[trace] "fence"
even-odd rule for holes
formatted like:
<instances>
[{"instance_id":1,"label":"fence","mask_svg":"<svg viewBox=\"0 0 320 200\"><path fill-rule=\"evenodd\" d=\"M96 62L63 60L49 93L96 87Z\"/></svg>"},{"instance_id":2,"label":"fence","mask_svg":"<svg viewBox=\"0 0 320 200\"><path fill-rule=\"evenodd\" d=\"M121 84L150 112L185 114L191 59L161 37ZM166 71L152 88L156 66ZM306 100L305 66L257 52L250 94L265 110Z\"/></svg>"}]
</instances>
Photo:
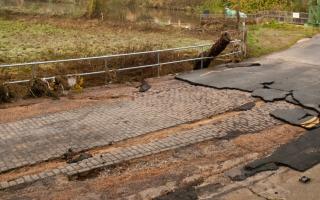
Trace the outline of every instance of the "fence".
<instances>
[{"instance_id":1,"label":"fence","mask_svg":"<svg viewBox=\"0 0 320 200\"><path fill-rule=\"evenodd\" d=\"M297 12L279 11L259 11L258 13L254 14L249 14L248 16L248 20L253 20L258 18L262 18L276 20L280 22L295 24L302 25L308 23L308 13L301 12Z\"/></svg>"},{"instance_id":2,"label":"fence","mask_svg":"<svg viewBox=\"0 0 320 200\"><path fill-rule=\"evenodd\" d=\"M190 46L184 47L167 49L151 51L139 52L122 54L110 55L96 57L92 57L69 59L48 61L32 62L27 63L11 64L4 64L0 65L0 73L5 70L9 70L23 68L30 68L31 75L30 73L31 78L36 78L34 77L42 78L47 80L54 79L56 75L52 76L46 76L42 77L37 75L37 69L39 69L39 66L48 66L54 64L67 64L86 61L90 62L98 60L104 62L103 70L94 71L78 73L68 74L62 74L69 77L74 76L82 76L99 75L107 74L111 72L118 72L139 69L143 69L156 67L158 70L158 76L160 75L160 71L162 66L175 64L199 60L203 61L212 57L204 57L202 53L200 57L198 52L196 58L195 56L191 58L177 60L165 61L161 61L161 55L165 53L182 52L188 50L195 50L203 52L212 45L210 44L206 44L202 45ZM113 59L117 58L123 60L130 56L144 56L142 57L150 56L154 57L156 61L154 63L138 65L139 66L130 66L132 67L125 66L121 68L116 68L112 69L108 66L108 62ZM219 57L234 56L240 56L243 52L241 48L234 48L231 52L220 55ZM12 84L17 83L25 83L30 81L30 79L24 79L20 80L6 80L6 83ZM231 43L235 46L241 46L242 40L233 40ZM203 62L200 63L203 64Z\"/></svg>"},{"instance_id":3,"label":"fence","mask_svg":"<svg viewBox=\"0 0 320 200\"><path fill-rule=\"evenodd\" d=\"M259 18L260 19L269 19L276 20L280 22L296 24L301 25L308 23L309 14L308 13L300 12L277 11L260 11L254 14L247 14L247 18L245 19L240 19L249 22L253 21L257 22ZM201 14L200 17L200 22L203 23L207 23L216 19L226 18L233 18L231 17L227 17L223 14Z\"/></svg>"}]
</instances>

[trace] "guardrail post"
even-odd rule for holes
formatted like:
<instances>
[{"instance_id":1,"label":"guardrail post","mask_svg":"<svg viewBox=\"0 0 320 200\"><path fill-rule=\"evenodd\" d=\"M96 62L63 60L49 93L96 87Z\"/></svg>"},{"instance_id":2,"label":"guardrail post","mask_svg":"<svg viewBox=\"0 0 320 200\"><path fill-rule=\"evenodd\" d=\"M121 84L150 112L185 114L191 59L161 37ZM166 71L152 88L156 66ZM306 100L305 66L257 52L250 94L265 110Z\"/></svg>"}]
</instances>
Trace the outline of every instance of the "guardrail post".
<instances>
[{"instance_id":1,"label":"guardrail post","mask_svg":"<svg viewBox=\"0 0 320 200\"><path fill-rule=\"evenodd\" d=\"M109 72L107 64L107 59L104 59L104 63L105 73L105 85L107 85L107 80L108 70Z\"/></svg>"},{"instance_id":2,"label":"guardrail post","mask_svg":"<svg viewBox=\"0 0 320 200\"><path fill-rule=\"evenodd\" d=\"M243 55L242 56L246 57L247 55L247 34L248 32L247 27L245 21L243 24L243 28L242 32L243 30L242 42L242 46L241 51L244 51L240 53Z\"/></svg>"},{"instance_id":3,"label":"guardrail post","mask_svg":"<svg viewBox=\"0 0 320 200\"><path fill-rule=\"evenodd\" d=\"M203 69L203 63L204 65L203 60L203 56L204 58L203 51L204 53L204 48L202 45L201 50L201 69Z\"/></svg>"},{"instance_id":4,"label":"guardrail post","mask_svg":"<svg viewBox=\"0 0 320 200\"><path fill-rule=\"evenodd\" d=\"M158 77L160 77L160 71L161 67L160 60L160 52L157 52L157 60L158 64L157 62L158 66L158 71L157 74L158 72Z\"/></svg>"},{"instance_id":5,"label":"guardrail post","mask_svg":"<svg viewBox=\"0 0 320 200\"><path fill-rule=\"evenodd\" d=\"M31 71L32 75L32 79L36 78L36 65L32 65Z\"/></svg>"}]
</instances>

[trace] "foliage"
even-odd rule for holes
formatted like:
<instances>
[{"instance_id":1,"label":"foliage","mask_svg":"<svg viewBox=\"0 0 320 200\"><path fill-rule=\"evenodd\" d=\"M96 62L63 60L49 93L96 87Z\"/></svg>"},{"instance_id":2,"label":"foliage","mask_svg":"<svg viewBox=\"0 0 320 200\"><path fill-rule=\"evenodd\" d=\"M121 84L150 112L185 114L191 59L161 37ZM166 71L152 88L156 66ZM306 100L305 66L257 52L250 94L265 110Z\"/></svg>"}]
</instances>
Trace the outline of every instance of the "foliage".
<instances>
[{"instance_id":1,"label":"foliage","mask_svg":"<svg viewBox=\"0 0 320 200\"><path fill-rule=\"evenodd\" d=\"M200 7L199 5L199 9L203 11L204 10L208 10L212 13L221 12L223 12L223 8L228 4L228 2L224 0L206 0Z\"/></svg>"},{"instance_id":2,"label":"foliage","mask_svg":"<svg viewBox=\"0 0 320 200\"><path fill-rule=\"evenodd\" d=\"M89 18L94 17L96 13L97 7L97 0L89 0L88 2L87 15Z\"/></svg>"},{"instance_id":3,"label":"foliage","mask_svg":"<svg viewBox=\"0 0 320 200\"><path fill-rule=\"evenodd\" d=\"M250 13L262 10L285 10L306 11L307 9L307 0L203 0L199 8L201 11L205 10L209 10L212 12L216 12L220 10L222 10L223 7L227 6L233 8L237 8L240 2L240 8L242 11Z\"/></svg>"}]
</instances>

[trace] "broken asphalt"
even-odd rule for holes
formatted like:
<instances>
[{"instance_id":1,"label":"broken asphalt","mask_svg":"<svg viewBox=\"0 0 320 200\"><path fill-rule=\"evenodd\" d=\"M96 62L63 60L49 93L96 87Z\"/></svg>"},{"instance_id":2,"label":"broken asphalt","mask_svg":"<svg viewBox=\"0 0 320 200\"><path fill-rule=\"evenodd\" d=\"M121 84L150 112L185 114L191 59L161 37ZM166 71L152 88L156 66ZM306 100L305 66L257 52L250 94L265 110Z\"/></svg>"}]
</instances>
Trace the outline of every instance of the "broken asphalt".
<instances>
[{"instance_id":1,"label":"broken asphalt","mask_svg":"<svg viewBox=\"0 0 320 200\"><path fill-rule=\"evenodd\" d=\"M237 173L231 172L230 177L235 180L243 180L250 176L263 171L276 170L282 165L288 166L293 169L304 172L320 162L318 152L320 145L318 138L320 131L319 125L320 101L320 64L319 60L320 52L320 35L313 38L304 40L299 42L291 48L287 50L264 57L253 61L261 65L253 65L250 63L223 65L215 69L207 69L195 71L179 75L175 78L194 84L219 89L231 89L251 92L252 97L260 98L266 102L283 101L301 106L301 108L287 109L280 109L272 111L270 115L287 123L309 129L315 129L315 130L307 132L297 140L282 146L269 156L243 166L238 169L234 169Z\"/></svg>"},{"instance_id":2,"label":"broken asphalt","mask_svg":"<svg viewBox=\"0 0 320 200\"><path fill-rule=\"evenodd\" d=\"M258 97L267 102L270 102L282 100L299 105L306 109L307 114L292 121L292 112L288 114L280 111L273 113L273 116L294 125L299 125L305 128L315 128L319 125L319 120L318 116L320 112L320 64L319 60L320 52L320 35L313 38L299 42L290 49L264 57L253 61L262 65L252 65L252 63L219 66L218 69L207 69L195 71L179 75L175 78L186 81L192 84L222 89L232 89L251 92L253 97ZM302 114L297 112L297 115ZM301 121L302 117L305 119Z\"/></svg>"}]
</instances>

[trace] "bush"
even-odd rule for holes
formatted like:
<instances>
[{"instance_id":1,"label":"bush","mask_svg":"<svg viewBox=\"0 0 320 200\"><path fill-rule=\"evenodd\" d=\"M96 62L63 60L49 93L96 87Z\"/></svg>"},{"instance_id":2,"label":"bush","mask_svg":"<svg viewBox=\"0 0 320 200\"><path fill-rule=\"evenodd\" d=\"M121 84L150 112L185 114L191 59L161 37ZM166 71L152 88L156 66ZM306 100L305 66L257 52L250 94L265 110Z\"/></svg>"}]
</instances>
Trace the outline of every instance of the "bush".
<instances>
[{"instance_id":1,"label":"bush","mask_svg":"<svg viewBox=\"0 0 320 200\"><path fill-rule=\"evenodd\" d=\"M225 7L229 7L234 9L238 8L238 4L240 1L240 10L244 12L251 13L252 13L263 10L291 10L295 7L297 11L297 6L300 6L295 2L297 1L283 0L203 0L203 1L199 7L201 11L205 10L209 10L212 12L216 12L221 10Z\"/></svg>"},{"instance_id":2,"label":"bush","mask_svg":"<svg viewBox=\"0 0 320 200\"><path fill-rule=\"evenodd\" d=\"M6 103L11 102L24 97L28 94L28 88L24 86L18 85L11 85L3 83L0 83L0 103Z\"/></svg>"},{"instance_id":3,"label":"bush","mask_svg":"<svg viewBox=\"0 0 320 200\"><path fill-rule=\"evenodd\" d=\"M0 103L2 103L9 102L10 100L9 90L7 86L8 85L3 84L5 83L0 83Z\"/></svg>"},{"instance_id":4,"label":"bush","mask_svg":"<svg viewBox=\"0 0 320 200\"><path fill-rule=\"evenodd\" d=\"M292 1L284 0L239 0L240 2L240 9L243 11L250 13L263 10L291 10L293 5L293 3ZM235 8L238 6L238 0L230 0L231 5L234 9Z\"/></svg>"}]
</instances>

